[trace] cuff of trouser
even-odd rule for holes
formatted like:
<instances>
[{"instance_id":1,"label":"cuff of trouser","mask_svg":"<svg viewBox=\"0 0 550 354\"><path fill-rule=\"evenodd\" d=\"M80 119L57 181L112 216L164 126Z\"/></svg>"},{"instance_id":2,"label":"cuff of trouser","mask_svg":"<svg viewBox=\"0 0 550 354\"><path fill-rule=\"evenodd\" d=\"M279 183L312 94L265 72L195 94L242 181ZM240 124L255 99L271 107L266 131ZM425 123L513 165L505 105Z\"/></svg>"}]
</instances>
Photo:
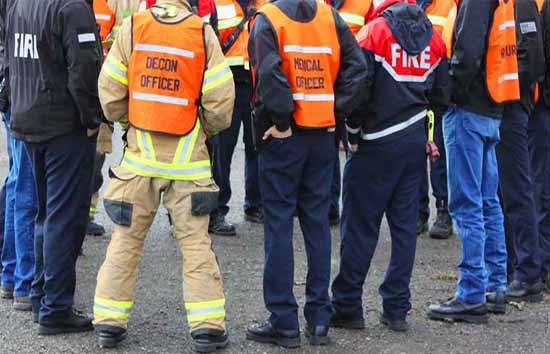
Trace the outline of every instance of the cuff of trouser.
<instances>
[{"instance_id":1,"label":"cuff of trouser","mask_svg":"<svg viewBox=\"0 0 550 354\"><path fill-rule=\"evenodd\" d=\"M104 327L108 327L113 328L113 327L120 328L124 330L128 330L128 321L117 320L115 319L107 318L94 314L94 319L93 324L96 329L96 330L100 330L98 328Z\"/></svg>"}]
</instances>

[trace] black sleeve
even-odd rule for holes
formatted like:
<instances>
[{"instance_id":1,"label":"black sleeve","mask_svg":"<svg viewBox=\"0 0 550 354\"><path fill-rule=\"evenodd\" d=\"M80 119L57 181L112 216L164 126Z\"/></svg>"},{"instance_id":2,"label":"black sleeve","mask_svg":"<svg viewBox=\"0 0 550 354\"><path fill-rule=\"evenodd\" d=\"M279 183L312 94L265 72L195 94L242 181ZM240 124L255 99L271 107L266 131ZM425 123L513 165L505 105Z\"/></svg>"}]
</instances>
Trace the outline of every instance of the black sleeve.
<instances>
[{"instance_id":1,"label":"black sleeve","mask_svg":"<svg viewBox=\"0 0 550 354\"><path fill-rule=\"evenodd\" d=\"M358 106L361 101L361 95L366 89L368 83L367 76L368 67L367 62L358 45L356 40L348 26L338 13L333 9L338 37L341 50L340 61L340 70L334 87L335 91L335 108L337 116L347 116Z\"/></svg>"},{"instance_id":2,"label":"black sleeve","mask_svg":"<svg viewBox=\"0 0 550 354\"><path fill-rule=\"evenodd\" d=\"M0 88L0 111L4 112L8 111L9 107L9 98L10 94L9 89L9 76L7 50L6 51L7 43L6 33L7 7L7 0L0 0Z\"/></svg>"},{"instance_id":3,"label":"black sleeve","mask_svg":"<svg viewBox=\"0 0 550 354\"><path fill-rule=\"evenodd\" d=\"M430 92L428 96L428 99L433 110L437 113L436 116L440 117L447 109L450 103L450 81L448 71L448 63L447 58L443 58L439 65L434 73L435 77L434 83Z\"/></svg>"},{"instance_id":4,"label":"black sleeve","mask_svg":"<svg viewBox=\"0 0 550 354\"><path fill-rule=\"evenodd\" d=\"M451 72L455 103L461 103L461 97L465 97L471 82L475 80L475 76L479 74L481 66L484 63L487 49L487 38L495 7L496 6L494 0L462 0L459 9L455 25L454 38L453 55L451 61Z\"/></svg>"},{"instance_id":5,"label":"black sleeve","mask_svg":"<svg viewBox=\"0 0 550 354\"><path fill-rule=\"evenodd\" d=\"M264 15L258 14L255 19L251 32L249 42L249 56L254 71L256 86L255 84L256 105L261 107L260 116L266 115L266 119L274 124L280 132L289 129L295 107L292 97L292 91L287 78L281 68L282 61L279 53L278 42L275 32L271 24Z\"/></svg>"},{"instance_id":6,"label":"black sleeve","mask_svg":"<svg viewBox=\"0 0 550 354\"><path fill-rule=\"evenodd\" d=\"M97 33L95 20L91 9L84 2L70 2L60 10L59 20L62 32L62 42L68 73L68 89L79 111L82 125L86 128L91 129L97 128L101 122L101 110L98 95L98 80L102 56L100 42Z\"/></svg>"},{"instance_id":7,"label":"black sleeve","mask_svg":"<svg viewBox=\"0 0 550 354\"><path fill-rule=\"evenodd\" d=\"M346 122L346 127L348 135L348 139L351 144L356 144L359 142L360 134L360 129L363 124L363 120L367 118L368 106L371 99L375 73L375 60L374 53L365 48L361 48L362 56L366 63L366 67L364 80L364 84L358 92L358 105L347 115Z\"/></svg>"}]
</instances>

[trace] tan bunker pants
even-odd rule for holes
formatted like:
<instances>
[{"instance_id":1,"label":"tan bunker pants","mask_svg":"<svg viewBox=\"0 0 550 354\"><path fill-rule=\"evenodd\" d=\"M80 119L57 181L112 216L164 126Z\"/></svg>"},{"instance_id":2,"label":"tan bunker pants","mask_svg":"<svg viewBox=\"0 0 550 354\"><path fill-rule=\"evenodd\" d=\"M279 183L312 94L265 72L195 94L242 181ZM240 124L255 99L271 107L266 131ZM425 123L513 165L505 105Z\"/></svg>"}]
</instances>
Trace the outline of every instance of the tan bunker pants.
<instances>
[{"instance_id":1,"label":"tan bunker pants","mask_svg":"<svg viewBox=\"0 0 550 354\"><path fill-rule=\"evenodd\" d=\"M208 232L209 208L204 204L205 199L216 202L218 188L211 180L191 181L173 181L160 178L143 177L119 167L115 167L104 198L106 211L116 225L108 248L106 258L98 274L94 308L94 325L106 325L120 327L126 329L133 304L133 299L138 273L138 265L142 256L144 240L154 219L162 197L165 206L173 221L174 232L183 256L183 282L185 306L191 332L199 328L224 329L225 305L222 279Z\"/></svg>"}]
</instances>

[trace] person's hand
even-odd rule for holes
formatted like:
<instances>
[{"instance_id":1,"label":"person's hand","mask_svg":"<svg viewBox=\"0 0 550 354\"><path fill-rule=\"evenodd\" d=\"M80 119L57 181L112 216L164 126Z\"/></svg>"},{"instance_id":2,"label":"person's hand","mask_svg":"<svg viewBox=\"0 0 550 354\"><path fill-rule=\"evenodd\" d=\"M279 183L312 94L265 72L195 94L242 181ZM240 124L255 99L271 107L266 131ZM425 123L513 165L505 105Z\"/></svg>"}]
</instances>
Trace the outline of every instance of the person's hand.
<instances>
[{"instance_id":1,"label":"person's hand","mask_svg":"<svg viewBox=\"0 0 550 354\"><path fill-rule=\"evenodd\" d=\"M358 148L358 144L348 144L349 150L353 153L357 152Z\"/></svg>"},{"instance_id":2,"label":"person's hand","mask_svg":"<svg viewBox=\"0 0 550 354\"><path fill-rule=\"evenodd\" d=\"M283 139L288 138L293 135L292 134L292 130L290 127L285 131L282 132L277 129L275 125L272 125L264 134L263 139L264 141L268 139L271 137L278 139Z\"/></svg>"},{"instance_id":3,"label":"person's hand","mask_svg":"<svg viewBox=\"0 0 550 354\"><path fill-rule=\"evenodd\" d=\"M98 133L99 129L100 128L95 128L97 129L87 129L87 135L88 137L92 137L96 135Z\"/></svg>"}]
</instances>

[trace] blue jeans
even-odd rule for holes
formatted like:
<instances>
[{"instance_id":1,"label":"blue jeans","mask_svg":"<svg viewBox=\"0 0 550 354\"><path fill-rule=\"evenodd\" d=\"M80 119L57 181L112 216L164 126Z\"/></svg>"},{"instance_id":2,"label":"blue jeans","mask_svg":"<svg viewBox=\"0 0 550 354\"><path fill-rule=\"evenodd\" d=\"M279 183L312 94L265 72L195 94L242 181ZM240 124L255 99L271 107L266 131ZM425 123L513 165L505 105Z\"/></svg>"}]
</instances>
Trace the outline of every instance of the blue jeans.
<instances>
[{"instance_id":1,"label":"blue jeans","mask_svg":"<svg viewBox=\"0 0 550 354\"><path fill-rule=\"evenodd\" d=\"M37 203L31 163L23 141L9 137L13 163L8 180L6 192L6 212L5 216L4 245L2 251L2 261L4 269L2 276L2 282L3 286L13 287L15 297L29 297L34 269L34 227L37 210Z\"/></svg>"},{"instance_id":2,"label":"blue jeans","mask_svg":"<svg viewBox=\"0 0 550 354\"><path fill-rule=\"evenodd\" d=\"M468 303L476 304L485 302L486 291L496 291L505 290L507 284L506 269L507 255L505 241L503 215L498 196L498 171L495 148L500 139L499 129L501 121L470 112L454 106L445 114L443 127L447 154L447 163L449 194L449 210L462 242L462 260L459 266L459 278L456 297Z\"/></svg>"}]
</instances>

